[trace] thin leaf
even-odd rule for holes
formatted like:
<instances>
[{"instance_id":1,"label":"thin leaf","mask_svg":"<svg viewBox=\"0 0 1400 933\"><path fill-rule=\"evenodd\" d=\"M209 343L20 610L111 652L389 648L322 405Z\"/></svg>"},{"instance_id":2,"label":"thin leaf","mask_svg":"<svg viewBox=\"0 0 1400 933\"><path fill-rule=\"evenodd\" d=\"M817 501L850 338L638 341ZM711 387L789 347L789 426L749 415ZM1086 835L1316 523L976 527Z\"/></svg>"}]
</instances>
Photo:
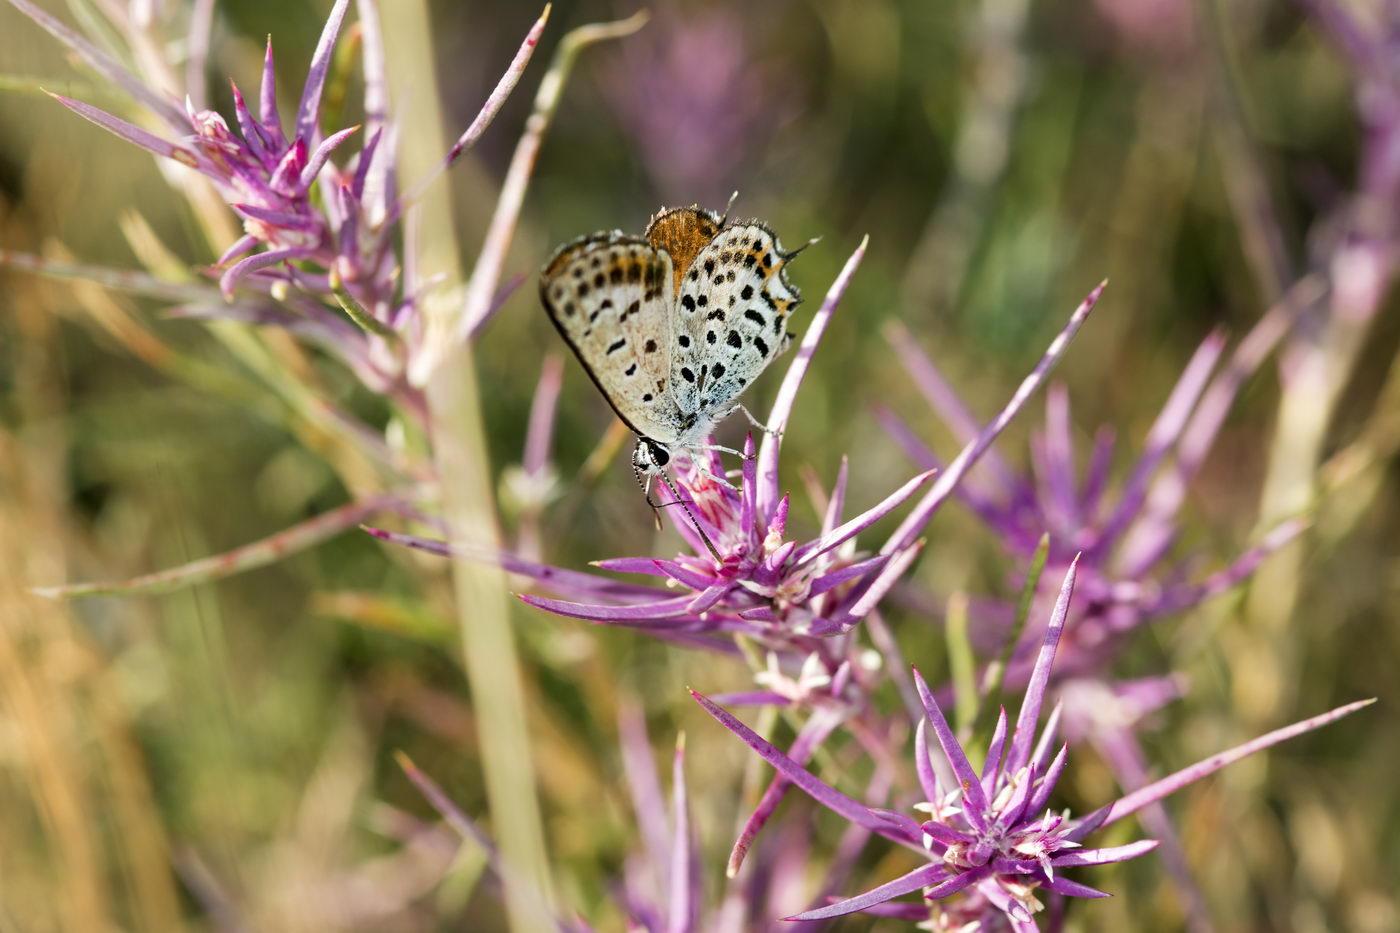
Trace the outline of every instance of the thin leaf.
<instances>
[{"instance_id":1,"label":"thin leaf","mask_svg":"<svg viewBox=\"0 0 1400 933\"><path fill-rule=\"evenodd\" d=\"M173 100L158 93L132 74L107 53L98 48L82 36L27 0L8 0L11 4L76 53L93 69L113 83L118 85L132 97L165 122L170 129L178 131L188 127L188 119L183 111Z\"/></svg>"},{"instance_id":2,"label":"thin leaf","mask_svg":"<svg viewBox=\"0 0 1400 933\"><path fill-rule=\"evenodd\" d=\"M107 583L86 583L31 588L35 594L52 599L68 599L104 595L127 595L169 592L197 584L219 579L271 564L291 554L299 552L356 526L371 514L398 505L399 499L391 496L379 496L363 501L350 503L255 542L214 556L204 558L173 568L124 581Z\"/></svg>"},{"instance_id":3,"label":"thin leaf","mask_svg":"<svg viewBox=\"0 0 1400 933\"><path fill-rule=\"evenodd\" d=\"M411 192L404 197L409 201L416 200L431 183L466 151L473 146L493 121L517 85L534 53L550 15L552 4L547 4L540 16L532 26L515 55L476 117L451 148L441 164L413 186Z\"/></svg>"},{"instance_id":4,"label":"thin leaf","mask_svg":"<svg viewBox=\"0 0 1400 933\"><path fill-rule=\"evenodd\" d=\"M1043 534L1033 554L1019 598L1014 622L998 657L984 672L982 692L984 701L973 735L975 739L984 734L989 726L992 711L1002 706L1002 688L1005 675L1016 646L1019 642L1029 616L1048 557L1050 545L1049 532Z\"/></svg>"},{"instance_id":5,"label":"thin leaf","mask_svg":"<svg viewBox=\"0 0 1400 933\"><path fill-rule=\"evenodd\" d=\"M958 592L948 598L945 628L954 697L954 711L958 734L965 737L970 735L970 726L975 719L978 711L978 694L975 683L973 650L969 636L969 624L968 601L966 594Z\"/></svg>"},{"instance_id":6,"label":"thin leaf","mask_svg":"<svg viewBox=\"0 0 1400 933\"><path fill-rule=\"evenodd\" d=\"M337 301L352 321L368 333L396 342L401 338L398 332L372 315L345 287L337 271L332 269L329 278L330 287Z\"/></svg>"},{"instance_id":7,"label":"thin leaf","mask_svg":"<svg viewBox=\"0 0 1400 933\"><path fill-rule=\"evenodd\" d=\"M166 281L138 271L50 260L38 255L0 249L0 266L19 269L54 278L83 280L109 288L160 299L180 302L218 300L218 293L211 287Z\"/></svg>"}]
</instances>

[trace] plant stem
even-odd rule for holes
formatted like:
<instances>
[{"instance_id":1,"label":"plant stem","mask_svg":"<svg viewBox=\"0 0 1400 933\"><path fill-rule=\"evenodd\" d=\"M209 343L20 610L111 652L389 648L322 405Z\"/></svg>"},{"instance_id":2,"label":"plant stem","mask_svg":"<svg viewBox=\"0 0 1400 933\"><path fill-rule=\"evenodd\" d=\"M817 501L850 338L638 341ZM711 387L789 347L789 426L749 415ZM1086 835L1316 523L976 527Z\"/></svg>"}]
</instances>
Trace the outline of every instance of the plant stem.
<instances>
[{"instance_id":1,"label":"plant stem","mask_svg":"<svg viewBox=\"0 0 1400 933\"><path fill-rule=\"evenodd\" d=\"M506 579L496 566L466 561L453 563L453 580L466 669L479 738L479 751L489 804L492 830L504 861L514 869L503 885L510 930L514 933L551 930L551 887L525 711L524 689L511 627ZM456 540L490 548L499 544L481 402L470 345L457 344L434 373L427 387L434 454L443 498L443 513ZM427 3L402 3L384 22L385 42L398 97L408 107L401 109L402 137L414 142L402 148L400 170L405 187L431 170L449 144L441 132ZM446 186L416 206L413 267L420 284L444 272L451 283L463 280L448 191ZM425 301L450 302L453 289L430 290ZM430 321L456 309L424 307Z\"/></svg>"}]
</instances>

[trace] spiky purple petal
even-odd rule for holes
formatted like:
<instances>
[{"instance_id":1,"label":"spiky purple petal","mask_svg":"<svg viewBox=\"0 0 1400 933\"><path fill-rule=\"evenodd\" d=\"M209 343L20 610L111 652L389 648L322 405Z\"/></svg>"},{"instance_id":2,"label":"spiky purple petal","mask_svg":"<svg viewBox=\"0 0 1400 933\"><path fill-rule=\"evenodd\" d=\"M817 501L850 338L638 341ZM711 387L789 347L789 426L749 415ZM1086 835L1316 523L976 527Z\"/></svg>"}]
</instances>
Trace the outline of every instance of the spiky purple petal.
<instances>
[{"instance_id":1,"label":"spiky purple petal","mask_svg":"<svg viewBox=\"0 0 1400 933\"><path fill-rule=\"evenodd\" d=\"M976 774L921 674L914 668L913 676L927 716L946 758L963 790L965 804L963 812L969 823L980 832L987 829L989 803Z\"/></svg>"},{"instance_id":2,"label":"spiky purple petal","mask_svg":"<svg viewBox=\"0 0 1400 933\"><path fill-rule=\"evenodd\" d=\"M294 138L305 142L311 140L316 132L321 97L330 67L333 50L348 7L349 0L336 0L320 36L311 61L294 123Z\"/></svg>"},{"instance_id":3,"label":"spiky purple petal","mask_svg":"<svg viewBox=\"0 0 1400 933\"><path fill-rule=\"evenodd\" d=\"M868 234L850 256L828 291L821 306L812 319L780 386L767 421L771 433L765 434L758 455L757 507L760 514L768 512L779 497L778 460L782 432L786 429L797 392L810 366L811 360L833 315L863 258L869 241Z\"/></svg>"},{"instance_id":4,"label":"spiky purple petal","mask_svg":"<svg viewBox=\"0 0 1400 933\"><path fill-rule=\"evenodd\" d=\"M858 912L900 896L912 893L935 883L948 872L943 865L926 865L866 892L821 908L816 908L784 919L791 921L823 920ZM961 881L959 885L947 894L954 893L972 882L968 876L975 874L975 870L949 880L939 887Z\"/></svg>"},{"instance_id":5,"label":"spiky purple petal","mask_svg":"<svg viewBox=\"0 0 1400 933\"><path fill-rule=\"evenodd\" d=\"M1012 738L1006 766L1008 773L1016 772L1028 763L1043 700L1054 658L1068 613L1076 577L1079 558L1075 557L1066 573L1028 685Z\"/></svg>"},{"instance_id":6,"label":"spiky purple petal","mask_svg":"<svg viewBox=\"0 0 1400 933\"><path fill-rule=\"evenodd\" d=\"M184 148L86 103L48 92L50 96L79 115L125 140L155 154L169 158L189 167L195 167L198 163L196 155Z\"/></svg>"},{"instance_id":7,"label":"spiky purple petal","mask_svg":"<svg viewBox=\"0 0 1400 933\"><path fill-rule=\"evenodd\" d=\"M916 838L908 838L885 821L873 816L868 808L820 780L706 697L692 690L690 695L717 720L773 766L790 781L817 801L850 821L911 848L920 848Z\"/></svg>"}]
</instances>

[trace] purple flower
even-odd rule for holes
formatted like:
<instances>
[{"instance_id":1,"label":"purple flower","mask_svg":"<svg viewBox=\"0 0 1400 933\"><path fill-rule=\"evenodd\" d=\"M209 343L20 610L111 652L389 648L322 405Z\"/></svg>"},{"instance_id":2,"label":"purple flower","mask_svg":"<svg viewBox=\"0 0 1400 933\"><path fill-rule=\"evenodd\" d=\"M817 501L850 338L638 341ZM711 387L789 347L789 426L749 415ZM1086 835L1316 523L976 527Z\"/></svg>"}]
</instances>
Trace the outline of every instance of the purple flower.
<instances>
[{"instance_id":1,"label":"purple flower","mask_svg":"<svg viewBox=\"0 0 1400 933\"><path fill-rule=\"evenodd\" d=\"M1356 108L1362 134L1356 192L1339 205L1328 226L1343 232L1328 258L1331 287L1330 314L1347 328L1365 328L1384 305L1396 267L1395 243L1400 232L1393 205L1400 194L1400 161L1395 154L1400 144L1400 74L1394 66L1395 49L1400 40L1400 9L1383 4L1364 13L1334 0L1307 0L1302 4L1335 44L1356 81ZM1303 334L1302 349L1339 353L1326 347L1323 333ZM1339 392L1349 370L1344 366L1331 378L1339 384L1329 392ZM1284 368L1295 371L1308 364L1293 358Z\"/></svg>"},{"instance_id":2,"label":"purple flower","mask_svg":"<svg viewBox=\"0 0 1400 933\"><path fill-rule=\"evenodd\" d=\"M935 480L933 471L922 472L855 517L844 521L847 473L844 466L832 489L820 534L799 542L788 535L789 499L780 493L778 473L781 438L806 371L826 328L865 252L863 242L836 278L796 352L767 421L771 431L756 449L752 436L746 439L739 486L718 479L724 467L715 455L704 465L677 460L677 488L689 512L667 509L692 551L670 559L643 557L597 561L601 569L643 574L663 580L667 589L554 567L512 553L494 553L386 530L367 529L381 539L456 557L494 561L513 574L531 577L558 596L521 595L527 604L561 615L639 629L673 642L733 652L733 634L745 634L773 652L754 702L805 703L815 695L842 705L862 703L859 684L848 697L833 682L854 683L862 678L859 651L849 640L830 641L867 619L924 548L920 533L979 457L1042 384L1097 301L1105 284L1092 290L996 419ZM855 549L854 537L928 485L920 502L875 554L862 554Z\"/></svg>"},{"instance_id":3,"label":"purple flower","mask_svg":"<svg viewBox=\"0 0 1400 933\"><path fill-rule=\"evenodd\" d=\"M225 248L218 260L220 292L231 303L241 287L274 299L288 311L244 297L231 309L196 301L180 309L185 316L227 316L310 331L345 359L375 391L396 390L411 410L422 402L402 387L405 371L422 344L421 296L405 290L398 248L401 215L406 205L396 190L395 128L387 113L387 85L375 3L364 0L358 4L364 51L364 124L325 134L320 127L321 101L334 49L350 0L336 0L320 37L294 113L285 122L277 107L277 74L269 36L259 94L251 104L232 81L233 118L194 105L203 95L201 68L190 67L191 81L183 108L130 73L120 63L27 0L9 1L124 90L166 129L161 136L86 103L54 94L64 106L125 140L204 175L242 221L244 234ZM547 20L548 10L534 25L481 112L443 160L444 169L474 143L500 110L532 55ZM331 158L356 134L362 142L354 156L339 163ZM326 305L339 308L359 328L352 327ZM411 197L419 195L436 173L416 187Z\"/></svg>"},{"instance_id":4,"label":"purple flower","mask_svg":"<svg viewBox=\"0 0 1400 933\"><path fill-rule=\"evenodd\" d=\"M1195 582L1185 561L1163 568L1178 537L1186 489L1199 470L1240 388L1294 321L1305 300L1286 301L1265 315L1223 366L1224 336L1209 334L1189 362L1148 433L1142 452L1115 494L1109 480L1114 448L1113 431L1100 428L1083 474L1077 474L1068 393L1058 384L1047 393L1046 426L1032 437L1031 476L1022 476L997 451L990 451L976 473L956 488L956 495L984 522L1008 551L1030 562L1045 537L1048 541L1047 569L1061 573L1078 554L1081 601L1062 659L1061 673L1099 672L1116 654L1124 634L1160 617L1188 609L1235 586L1306 526L1302 520L1285 521L1228 565ZM981 430L974 416L905 330L892 327L888 338L915 383L941 418L963 439L977 436ZM1016 615L1013 607L985 602L979 606L981 647L991 653L1016 634L1011 624ZM917 465L935 469L940 461L899 417L882 409L876 414ZM1040 631L1029 631L1018 647L1009 680L1021 684L1029 672Z\"/></svg>"},{"instance_id":5,"label":"purple flower","mask_svg":"<svg viewBox=\"0 0 1400 933\"><path fill-rule=\"evenodd\" d=\"M932 469L919 474L858 515L845 521L846 468L834 483L820 534L803 541L793 540L788 532L789 498L779 493L778 467L781 438L799 388L828 323L865 251L862 243L834 281L801 344L781 386L768 422L771 431L756 449L752 436L746 439L739 486L717 480L724 468L717 455L701 465L678 458L677 487L689 511L667 510L693 552L670 559L643 557L597 561L601 569L643 574L662 579L671 591L542 565L511 555L458 554L497 560L510 571L532 577L559 595L591 594L608 602L580 602L523 594L526 603L565 616L642 629L657 636L727 650L729 633L744 633L769 646L792 651L798 664L818 648L812 639L844 634L868 616L924 547L919 534L973 463L1043 382L1104 288L1096 288L1072 315L1069 323L997 418L936 481ZM920 504L876 553L863 555L855 550L854 537L902 504L933 479ZM375 531L381 538L448 554L447 544L390 532ZM834 675L845 656L831 657L826 674ZM714 546L718 559L710 553L706 539Z\"/></svg>"},{"instance_id":6,"label":"purple flower","mask_svg":"<svg viewBox=\"0 0 1400 933\"><path fill-rule=\"evenodd\" d=\"M528 563L515 556L496 556L508 570L534 577L555 592L611 598L609 603L582 603L531 595L521 596L529 604L559 614L597 622L643 628L661 636L724 646L711 635L740 631L762 639L803 639L846 631L868 611L884 590L861 601L847 598L853 582L892 562L904 567L918 553L918 545L909 545L897 554L857 559L849 544L856 535L912 496L933 474L922 473L858 516L842 522L845 493L844 472L833 490L822 534L803 543L788 539L789 499L778 494L777 462L780 431L785 428L795 395L822 335L865 251L862 243L836 279L796 353L768 422L773 431L757 450L751 435L746 441L742 477L738 488L715 479L724 469L717 457L703 466L680 459L677 482L690 514L667 510L694 551L674 559L624 558L597 562L603 569L646 574L689 593L678 596L659 588L637 584L621 585L611 579ZM380 532L380 537L426 548L447 550L443 544ZM720 560L712 559L700 531L716 546Z\"/></svg>"},{"instance_id":7,"label":"purple flower","mask_svg":"<svg viewBox=\"0 0 1400 933\"><path fill-rule=\"evenodd\" d=\"M1161 779L1079 819L1046 808L1067 763L1067 744L1053 750L1060 716L1057 708L1037 737L1041 709L1075 585L1076 563L1071 561L1043 639L1016 723L1010 730L1004 708L994 730L980 773L975 769L918 671L914 678L926 716L916 725L914 770L926 800L916 808L927 816L921 822L899 812L867 807L830 786L704 696L693 694L703 707L778 770L783 777L847 820L921 854L928 863L866 892L789 918L793 920L819 920L861 911L932 921L933 929L956 929L968 922L996 923L999 917L1017 930L1036 930L1034 914L1043 908L1040 892L1073 897L1103 897L1107 894L1064 876L1066 870L1135 858L1157 847L1155 839L1099 849L1082 849L1082 840L1092 833L1251 753L1344 716L1374 701L1360 701L1264 736ZM894 898L920 891L933 902L962 895L954 905L889 904ZM929 755L928 732L931 727L943 757L936 765Z\"/></svg>"}]
</instances>

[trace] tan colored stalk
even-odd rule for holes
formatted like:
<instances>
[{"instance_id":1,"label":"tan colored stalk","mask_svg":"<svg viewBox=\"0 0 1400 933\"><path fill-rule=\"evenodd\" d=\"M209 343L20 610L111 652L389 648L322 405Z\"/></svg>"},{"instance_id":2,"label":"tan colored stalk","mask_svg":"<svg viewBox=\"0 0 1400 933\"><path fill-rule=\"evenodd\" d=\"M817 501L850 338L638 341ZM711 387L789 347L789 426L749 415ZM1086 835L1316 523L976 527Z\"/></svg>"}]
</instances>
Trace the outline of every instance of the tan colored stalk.
<instances>
[{"instance_id":1,"label":"tan colored stalk","mask_svg":"<svg viewBox=\"0 0 1400 933\"><path fill-rule=\"evenodd\" d=\"M442 490L443 513L457 540L490 547L500 544L480 394L469 337L471 325L482 318L495 292L542 139L556 110L567 74L578 51L588 44L635 30L641 21L625 25L584 27L563 38L554 64L543 79L532 112L509 169L462 305L452 289L431 290L423 308L429 342L410 375L427 385L435 458ZM552 896L525 707L525 695L510 620L510 605L505 575L493 565L458 562L453 571L466 670L471 689L493 831L510 872L504 880L510 927L516 932L553 929ZM425 3L404 4L386 23L385 38L400 101L410 104L401 114L403 136L416 144L405 147L400 168L406 189L430 172L447 145L441 131L440 109L433 93L432 45ZM449 198L441 191L417 203L410 221L417 250L414 267L420 282L443 274L449 282L462 282Z\"/></svg>"},{"instance_id":2,"label":"tan colored stalk","mask_svg":"<svg viewBox=\"0 0 1400 933\"><path fill-rule=\"evenodd\" d=\"M479 751L491 813L490 827L505 860L514 870L503 886L512 933L547 930L550 883L517 655L512 635L505 578L494 566L462 562L452 565L460 632L480 744ZM490 547L498 542L489 464L471 348L463 345L439 371L439 377L428 388L432 435L442 494L442 513L458 538ZM442 131L428 7L423 0L400 4L383 23L386 52L403 139L413 142L401 148L400 181L405 190L432 170L450 145ZM454 227L450 194L445 184L415 206L408 219L418 284L440 275L449 283L461 283L460 247ZM429 322L453 310L455 288L437 288L427 293L422 310Z\"/></svg>"}]
</instances>

